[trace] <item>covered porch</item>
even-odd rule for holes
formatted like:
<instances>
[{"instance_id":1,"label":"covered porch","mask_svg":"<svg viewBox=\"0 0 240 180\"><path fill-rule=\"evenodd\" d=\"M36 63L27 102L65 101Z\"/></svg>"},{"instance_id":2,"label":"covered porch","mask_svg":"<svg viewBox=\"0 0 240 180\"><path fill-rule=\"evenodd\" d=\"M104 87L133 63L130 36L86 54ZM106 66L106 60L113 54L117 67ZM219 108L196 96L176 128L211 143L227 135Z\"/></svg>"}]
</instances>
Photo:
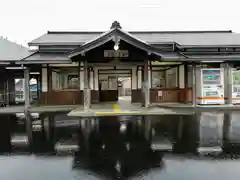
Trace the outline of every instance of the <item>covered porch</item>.
<instances>
[{"instance_id":1,"label":"covered porch","mask_svg":"<svg viewBox=\"0 0 240 180\"><path fill-rule=\"evenodd\" d=\"M192 100L191 86L189 86L189 79L191 71L187 63L173 61L179 58L179 54L174 52L164 53L159 49L152 46L142 41L128 33L122 30L119 24L115 23L109 31L88 42L66 54L54 54L46 53L42 54L38 52L24 59L24 62L40 61L43 57L51 62L58 56L60 60L53 63L44 64L40 65L41 69L40 79L41 85L39 100L39 105L84 105L85 109L89 109L92 104L96 104L104 102L118 102L120 88L118 79L122 77L129 77L131 82L129 87L130 91L130 103L138 103L147 108L152 103L163 103L167 102L180 103L190 103ZM174 45L172 42L160 45L164 48L172 49Z\"/></svg>"}]
</instances>

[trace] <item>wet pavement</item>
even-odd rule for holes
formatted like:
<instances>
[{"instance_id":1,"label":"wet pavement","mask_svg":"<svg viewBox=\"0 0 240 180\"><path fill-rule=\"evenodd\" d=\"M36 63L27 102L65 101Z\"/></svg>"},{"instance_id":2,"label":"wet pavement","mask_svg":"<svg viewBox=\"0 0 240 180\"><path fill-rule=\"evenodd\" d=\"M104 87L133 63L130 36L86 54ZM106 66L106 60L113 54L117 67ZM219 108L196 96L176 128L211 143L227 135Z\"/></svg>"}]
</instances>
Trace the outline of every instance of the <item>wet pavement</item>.
<instances>
[{"instance_id":1,"label":"wet pavement","mask_svg":"<svg viewBox=\"0 0 240 180\"><path fill-rule=\"evenodd\" d=\"M220 180L227 179L232 180L239 179L240 173L239 169L240 165L239 154L240 156L240 112L226 113L204 113L193 115L140 116L106 117L87 119L80 119L76 117L68 117L66 112L62 112L38 120L34 120L33 125L33 143L27 141L25 124L23 119L17 119L13 117L4 117L9 119L10 123L5 124L7 128L1 128L0 133L2 137L8 137L6 132L10 131L11 139L10 145L6 138L0 138L1 145L0 149L2 153L0 156L0 175L1 179L8 180L22 179L29 180L50 180L54 179L65 180L72 179L76 180L99 179L149 179L153 180L157 179L176 180L180 179L189 180L211 179L215 178ZM43 127L40 123L44 123Z\"/></svg>"}]
</instances>

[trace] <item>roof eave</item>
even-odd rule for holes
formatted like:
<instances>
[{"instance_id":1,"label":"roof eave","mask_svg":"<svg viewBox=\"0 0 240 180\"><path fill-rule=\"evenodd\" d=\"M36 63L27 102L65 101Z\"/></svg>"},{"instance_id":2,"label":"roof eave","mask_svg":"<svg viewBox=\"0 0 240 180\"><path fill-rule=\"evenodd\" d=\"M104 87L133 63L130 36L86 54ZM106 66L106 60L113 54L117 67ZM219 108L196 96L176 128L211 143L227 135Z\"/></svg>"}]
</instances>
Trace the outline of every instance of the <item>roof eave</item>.
<instances>
[{"instance_id":1,"label":"roof eave","mask_svg":"<svg viewBox=\"0 0 240 180\"><path fill-rule=\"evenodd\" d=\"M0 65L8 65L12 63L13 62L15 61L13 61L9 62L11 61L0 61Z\"/></svg>"},{"instance_id":2,"label":"roof eave","mask_svg":"<svg viewBox=\"0 0 240 180\"><path fill-rule=\"evenodd\" d=\"M40 43L34 43L30 42L32 43L28 43L28 46L56 46L60 45L69 46L80 46L84 44L86 42L67 42L69 43L63 42L54 42Z\"/></svg>"},{"instance_id":3,"label":"roof eave","mask_svg":"<svg viewBox=\"0 0 240 180\"><path fill-rule=\"evenodd\" d=\"M23 64L70 64L73 62L69 60L64 61L64 60L59 61L55 60L57 61L53 61L43 60L45 61L37 60L38 61L34 60L35 61L22 61L15 63L20 65Z\"/></svg>"},{"instance_id":4,"label":"roof eave","mask_svg":"<svg viewBox=\"0 0 240 180\"><path fill-rule=\"evenodd\" d=\"M238 45L232 45L228 44L230 45L180 45L179 48L235 48L239 47L240 49L240 44Z\"/></svg>"},{"instance_id":5,"label":"roof eave","mask_svg":"<svg viewBox=\"0 0 240 180\"><path fill-rule=\"evenodd\" d=\"M78 48L67 54L68 58L71 58L80 54L82 54L88 51L104 44L112 39L110 36L109 38L108 38L104 40L99 43L96 44L92 46L90 46L86 48L83 47L85 46L82 46Z\"/></svg>"}]
</instances>

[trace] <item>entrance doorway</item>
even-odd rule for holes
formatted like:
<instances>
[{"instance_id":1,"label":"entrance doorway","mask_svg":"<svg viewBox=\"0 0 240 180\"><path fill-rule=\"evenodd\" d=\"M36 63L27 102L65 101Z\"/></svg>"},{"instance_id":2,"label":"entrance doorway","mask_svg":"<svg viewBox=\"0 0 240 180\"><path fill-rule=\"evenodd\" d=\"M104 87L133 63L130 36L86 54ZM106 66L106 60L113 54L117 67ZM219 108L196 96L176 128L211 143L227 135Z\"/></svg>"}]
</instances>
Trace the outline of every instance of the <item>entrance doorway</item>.
<instances>
[{"instance_id":1,"label":"entrance doorway","mask_svg":"<svg viewBox=\"0 0 240 180\"><path fill-rule=\"evenodd\" d=\"M132 80L131 77L118 77L118 100L121 101L127 101L131 102L131 98L132 86L131 88L132 84Z\"/></svg>"},{"instance_id":2,"label":"entrance doorway","mask_svg":"<svg viewBox=\"0 0 240 180\"><path fill-rule=\"evenodd\" d=\"M132 70L130 69L100 69L98 73L99 83L99 98L100 102L111 102L126 101L131 102L131 93L132 87L131 89L132 79Z\"/></svg>"}]
</instances>

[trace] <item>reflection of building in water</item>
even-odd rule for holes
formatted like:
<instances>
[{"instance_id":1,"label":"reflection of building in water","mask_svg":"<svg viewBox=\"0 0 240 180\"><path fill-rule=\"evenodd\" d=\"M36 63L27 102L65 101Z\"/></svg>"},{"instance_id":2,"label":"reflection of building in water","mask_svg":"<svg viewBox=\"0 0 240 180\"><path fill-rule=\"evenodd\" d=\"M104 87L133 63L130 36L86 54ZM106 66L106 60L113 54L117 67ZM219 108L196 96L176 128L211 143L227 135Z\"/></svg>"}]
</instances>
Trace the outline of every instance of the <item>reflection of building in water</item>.
<instances>
[{"instance_id":1,"label":"reflection of building in water","mask_svg":"<svg viewBox=\"0 0 240 180\"><path fill-rule=\"evenodd\" d=\"M172 151L173 147L173 145L171 141L167 138L155 136L152 139L151 148L155 151Z\"/></svg>"},{"instance_id":2,"label":"reflection of building in water","mask_svg":"<svg viewBox=\"0 0 240 180\"><path fill-rule=\"evenodd\" d=\"M235 154L239 154L240 150L240 126L239 117L240 113L238 112L231 112L233 113L228 113L225 115L223 131L224 148L224 152L226 153Z\"/></svg>"},{"instance_id":3,"label":"reflection of building in water","mask_svg":"<svg viewBox=\"0 0 240 180\"><path fill-rule=\"evenodd\" d=\"M122 122L115 119L111 121L105 119L101 119L99 123L99 132L96 131L96 129L92 129L89 133L88 144L88 152L83 149L80 144L80 149L76 154L74 162L74 167L77 168L77 167L81 168L83 167L95 172L99 172L99 170L101 174L106 174L106 176L110 176L110 179L127 178L138 173L143 170L147 170L154 167L158 167L162 165L162 154L158 152L154 152L151 148L151 144L149 140L148 141L149 135L146 130L151 131L151 122L149 125L149 121L141 120L142 121L141 125L137 125L135 122L131 121ZM120 130L123 125L127 128L124 133Z\"/></svg>"},{"instance_id":4,"label":"reflection of building in water","mask_svg":"<svg viewBox=\"0 0 240 180\"><path fill-rule=\"evenodd\" d=\"M230 116L231 117L229 131L228 137L230 142L233 143L240 143L240 123L239 119L240 113L231 113Z\"/></svg>"},{"instance_id":5,"label":"reflection of building in water","mask_svg":"<svg viewBox=\"0 0 240 180\"><path fill-rule=\"evenodd\" d=\"M233 104L239 104L240 102L240 98L239 100L240 94L240 71L235 69L236 68L232 69L232 81L233 85L232 92L232 98Z\"/></svg>"},{"instance_id":6,"label":"reflection of building in water","mask_svg":"<svg viewBox=\"0 0 240 180\"><path fill-rule=\"evenodd\" d=\"M207 152L205 153L212 152L218 152L222 151L222 130L223 126L224 114L218 113L202 113L202 115L200 117L199 136L199 146L198 151L201 153Z\"/></svg>"}]
</instances>

